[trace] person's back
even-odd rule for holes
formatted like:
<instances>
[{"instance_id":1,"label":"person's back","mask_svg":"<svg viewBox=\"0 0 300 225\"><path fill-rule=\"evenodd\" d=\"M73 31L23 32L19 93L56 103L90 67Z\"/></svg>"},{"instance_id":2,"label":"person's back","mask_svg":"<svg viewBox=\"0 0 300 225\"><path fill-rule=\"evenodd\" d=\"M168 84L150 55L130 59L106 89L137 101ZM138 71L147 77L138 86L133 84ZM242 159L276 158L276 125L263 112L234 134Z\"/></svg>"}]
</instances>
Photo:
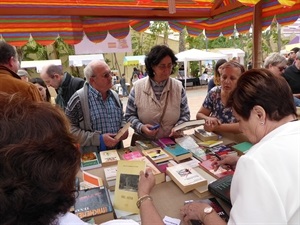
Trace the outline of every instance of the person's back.
<instances>
[{"instance_id":1,"label":"person's back","mask_svg":"<svg viewBox=\"0 0 300 225\"><path fill-rule=\"evenodd\" d=\"M72 224L83 225L87 225L73 214L69 213L71 207L75 202L76 191L75 186L75 179L80 163L80 155L75 138L70 134L68 121L61 110L46 102L40 102L28 101L19 93L12 95L0 92L0 135L0 200L1 204L0 217L0 224L15 225L53 225Z\"/></svg>"},{"instance_id":2,"label":"person's back","mask_svg":"<svg viewBox=\"0 0 300 225\"><path fill-rule=\"evenodd\" d=\"M18 55L14 47L10 45L3 41L0 41L0 92L4 92L10 94L20 93L23 98L30 100L38 101L42 101L40 94L36 87L32 84L27 82L22 81L20 77L17 74L19 67Z\"/></svg>"}]
</instances>

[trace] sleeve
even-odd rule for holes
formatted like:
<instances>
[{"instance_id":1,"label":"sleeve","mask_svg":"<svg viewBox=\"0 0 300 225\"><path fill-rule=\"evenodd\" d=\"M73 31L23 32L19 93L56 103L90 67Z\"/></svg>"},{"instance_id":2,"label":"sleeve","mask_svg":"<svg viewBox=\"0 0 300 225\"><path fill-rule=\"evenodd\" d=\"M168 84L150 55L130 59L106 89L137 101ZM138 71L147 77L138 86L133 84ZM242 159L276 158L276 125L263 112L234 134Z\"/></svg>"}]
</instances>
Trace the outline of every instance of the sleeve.
<instances>
[{"instance_id":1,"label":"sleeve","mask_svg":"<svg viewBox=\"0 0 300 225\"><path fill-rule=\"evenodd\" d=\"M213 107L213 95L214 91L212 90L208 92L207 96L206 96L202 105L203 107L211 111L212 111Z\"/></svg>"},{"instance_id":2,"label":"sleeve","mask_svg":"<svg viewBox=\"0 0 300 225\"><path fill-rule=\"evenodd\" d=\"M190 112L188 104L188 102L186 94L185 89L182 88L181 96L180 113L180 117L177 123L175 124L177 125L182 124L180 123L186 122L190 120Z\"/></svg>"},{"instance_id":3,"label":"sleeve","mask_svg":"<svg viewBox=\"0 0 300 225\"><path fill-rule=\"evenodd\" d=\"M126 121L131 123L132 128L138 133L141 133L141 129L143 124L139 119L137 113L137 108L134 102L135 96L135 92L134 88L133 88L130 93L128 99L125 115L125 119Z\"/></svg>"},{"instance_id":4,"label":"sleeve","mask_svg":"<svg viewBox=\"0 0 300 225\"><path fill-rule=\"evenodd\" d=\"M228 224L287 224L285 211L274 183L261 164L254 158L244 155L239 159L232 183L230 192L232 204L233 206L230 213L230 219Z\"/></svg>"},{"instance_id":5,"label":"sleeve","mask_svg":"<svg viewBox=\"0 0 300 225\"><path fill-rule=\"evenodd\" d=\"M99 139L100 133L96 131L94 131L82 129L83 126L84 128L84 120L83 109L82 109L79 97L77 93L75 93L71 98L69 101L67 106L65 110L65 113L69 120L71 125L71 130L70 128L71 133L78 137L80 145L83 146L98 146L100 145L100 141Z\"/></svg>"}]
</instances>

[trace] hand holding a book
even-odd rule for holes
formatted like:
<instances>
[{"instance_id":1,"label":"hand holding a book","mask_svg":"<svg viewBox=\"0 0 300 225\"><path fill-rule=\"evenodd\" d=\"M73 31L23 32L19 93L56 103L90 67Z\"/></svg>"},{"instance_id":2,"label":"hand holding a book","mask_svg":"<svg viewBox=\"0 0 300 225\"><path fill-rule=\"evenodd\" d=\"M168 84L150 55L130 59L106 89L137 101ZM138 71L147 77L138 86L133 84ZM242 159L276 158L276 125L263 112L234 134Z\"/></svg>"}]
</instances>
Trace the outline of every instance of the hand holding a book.
<instances>
[{"instance_id":1,"label":"hand holding a book","mask_svg":"<svg viewBox=\"0 0 300 225\"><path fill-rule=\"evenodd\" d=\"M214 161L213 159L212 166L214 169L214 171L217 171L220 166L225 169L228 170L235 170L236 165L239 158L240 157L235 154L228 154L220 156L221 159L217 159L217 157Z\"/></svg>"},{"instance_id":2,"label":"hand holding a book","mask_svg":"<svg viewBox=\"0 0 300 225\"><path fill-rule=\"evenodd\" d=\"M120 140L118 139L113 138L115 137L115 134L109 133L104 134L102 135L105 146L111 148L115 146L119 143Z\"/></svg>"},{"instance_id":3,"label":"hand holding a book","mask_svg":"<svg viewBox=\"0 0 300 225\"><path fill-rule=\"evenodd\" d=\"M219 121L217 118L213 117L207 117L205 120L204 129L209 132L211 132L215 131L217 127L221 125L220 119Z\"/></svg>"},{"instance_id":4,"label":"hand holding a book","mask_svg":"<svg viewBox=\"0 0 300 225\"><path fill-rule=\"evenodd\" d=\"M157 129L153 129L151 128L155 126L154 125L148 124L144 124L141 129L142 133L144 133L146 136L151 137L155 137L155 136L157 133L159 129L159 126Z\"/></svg>"},{"instance_id":5,"label":"hand holding a book","mask_svg":"<svg viewBox=\"0 0 300 225\"><path fill-rule=\"evenodd\" d=\"M143 171L140 172L140 174L138 186L138 195L139 197L147 195L149 195L152 189L155 185L155 178L152 172L152 170L151 168L147 168L145 172Z\"/></svg>"}]
</instances>

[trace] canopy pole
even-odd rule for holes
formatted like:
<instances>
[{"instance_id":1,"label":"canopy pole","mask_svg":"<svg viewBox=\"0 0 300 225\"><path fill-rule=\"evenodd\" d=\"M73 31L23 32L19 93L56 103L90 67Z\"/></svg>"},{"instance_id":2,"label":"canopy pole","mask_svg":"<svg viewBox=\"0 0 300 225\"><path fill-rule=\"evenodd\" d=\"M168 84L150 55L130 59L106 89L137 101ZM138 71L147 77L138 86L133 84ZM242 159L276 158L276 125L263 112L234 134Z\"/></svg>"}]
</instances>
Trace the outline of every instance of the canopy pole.
<instances>
[{"instance_id":1,"label":"canopy pole","mask_svg":"<svg viewBox=\"0 0 300 225\"><path fill-rule=\"evenodd\" d=\"M262 36L262 1L259 1L254 7L253 26L253 41L252 54L252 58L253 68L261 68L262 66L262 40L261 42Z\"/></svg>"}]
</instances>

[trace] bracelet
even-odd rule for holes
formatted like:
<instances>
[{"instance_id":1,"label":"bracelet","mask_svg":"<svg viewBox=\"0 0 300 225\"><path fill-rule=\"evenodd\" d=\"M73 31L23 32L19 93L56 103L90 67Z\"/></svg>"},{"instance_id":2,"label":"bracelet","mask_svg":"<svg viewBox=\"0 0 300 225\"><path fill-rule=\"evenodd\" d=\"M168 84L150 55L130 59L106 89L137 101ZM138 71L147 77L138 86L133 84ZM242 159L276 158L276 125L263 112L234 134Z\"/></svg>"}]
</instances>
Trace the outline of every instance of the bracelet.
<instances>
[{"instance_id":1,"label":"bracelet","mask_svg":"<svg viewBox=\"0 0 300 225\"><path fill-rule=\"evenodd\" d=\"M152 201L153 200L151 196L149 195L145 195L141 197L137 200L136 204L139 209L140 207L142 202L149 199L150 200Z\"/></svg>"}]
</instances>

